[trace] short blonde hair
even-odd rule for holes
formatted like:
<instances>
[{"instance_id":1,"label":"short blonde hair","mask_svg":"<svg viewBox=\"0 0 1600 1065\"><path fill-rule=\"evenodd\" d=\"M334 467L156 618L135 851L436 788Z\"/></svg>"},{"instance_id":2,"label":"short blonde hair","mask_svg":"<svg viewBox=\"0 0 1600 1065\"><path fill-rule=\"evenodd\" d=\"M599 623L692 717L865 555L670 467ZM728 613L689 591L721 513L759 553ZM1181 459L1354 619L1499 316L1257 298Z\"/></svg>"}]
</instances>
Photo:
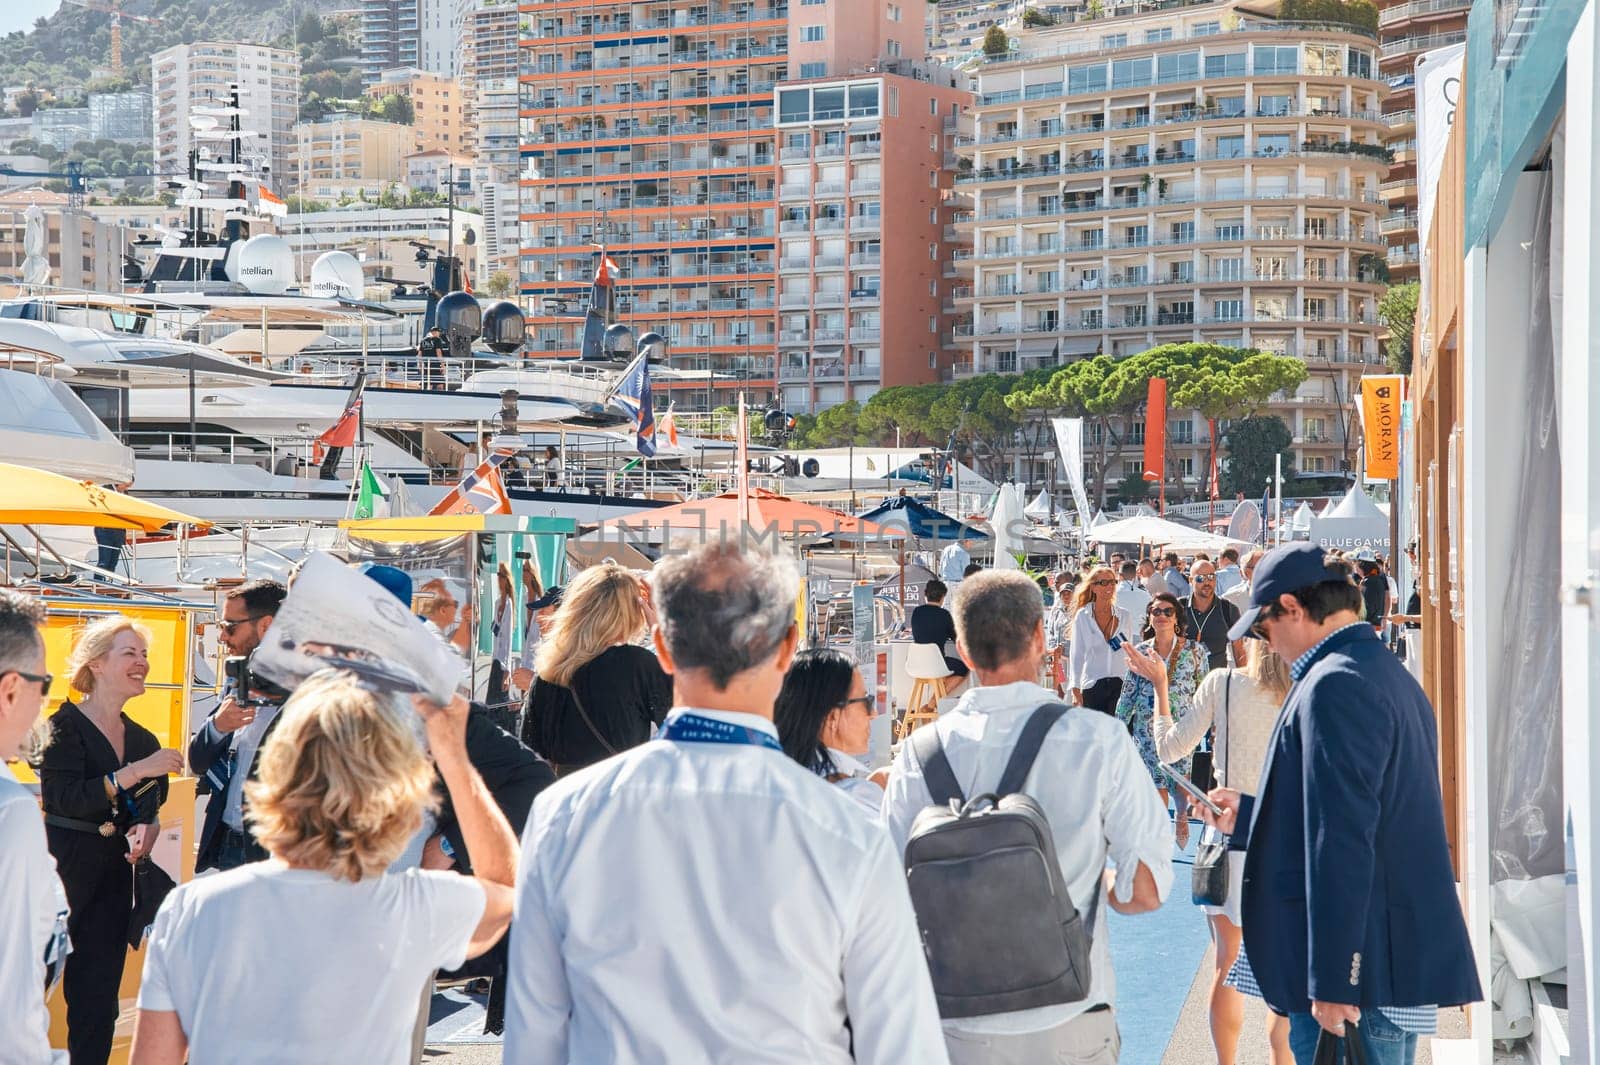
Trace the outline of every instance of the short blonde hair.
<instances>
[{"instance_id":1,"label":"short blonde hair","mask_svg":"<svg viewBox=\"0 0 1600 1065\"><path fill-rule=\"evenodd\" d=\"M1286 695L1292 684L1292 679L1288 665L1281 656L1272 650L1265 640L1250 641L1249 650L1243 671L1247 676L1269 692L1281 698Z\"/></svg>"},{"instance_id":2,"label":"short blonde hair","mask_svg":"<svg viewBox=\"0 0 1600 1065\"><path fill-rule=\"evenodd\" d=\"M536 652L537 674L544 681L568 688L575 673L610 647L633 640L643 632L647 623L643 605L640 579L635 573L609 558L580 573L564 591L561 604Z\"/></svg>"},{"instance_id":3,"label":"short blonde hair","mask_svg":"<svg viewBox=\"0 0 1600 1065\"><path fill-rule=\"evenodd\" d=\"M323 669L302 683L280 711L281 718L260 753L258 779L246 784L247 814L258 842L275 857L293 865L317 869L350 883L381 874L395 861L422 826L424 811L437 809L433 770L415 731L377 695L346 671Z\"/></svg>"},{"instance_id":4,"label":"short blonde hair","mask_svg":"<svg viewBox=\"0 0 1600 1065\"><path fill-rule=\"evenodd\" d=\"M86 695L94 690L95 680L90 665L108 654L120 633L131 631L140 637L148 647L152 642L151 632L145 625L119 614L111 614L91 623L80 633L67 661L67 670L71 689Z\"/></svg>"}]
</instances>

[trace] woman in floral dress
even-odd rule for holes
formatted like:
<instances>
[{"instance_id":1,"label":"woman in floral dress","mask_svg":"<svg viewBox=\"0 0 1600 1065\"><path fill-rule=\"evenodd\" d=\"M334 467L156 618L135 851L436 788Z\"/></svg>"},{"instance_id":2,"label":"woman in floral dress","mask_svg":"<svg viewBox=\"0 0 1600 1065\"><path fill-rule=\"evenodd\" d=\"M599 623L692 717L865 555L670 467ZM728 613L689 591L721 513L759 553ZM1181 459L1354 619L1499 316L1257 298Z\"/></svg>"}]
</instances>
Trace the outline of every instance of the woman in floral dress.
<instances>
[{"instance_id":1,"label":"woman in floral dress","mask_svg":"<svg viewBox=\"0 0 1600 1065\"><path fill-rule=\"evenodd\" d=\"M1208 651L1202 644L1182 636L1177 622L1180 605L1176 597L1165 592L1154 596L1147 609L1145 634L1148 638L1138 646L1139 650L1157 655L1167 664L1171 711L1176 722L1190 713L1196 690L1208 667ZM1129 729L1164 804L1169 800L1169 781L1158 756L1152 729L1156 697L1152 682L1130 668L1127 672L1116 714ZM1175 809L1175 838L1179 849L1186 847L1189 833L1185 799L1180 794ZM1191 759L1186 755L1182 760L1171 764L1173 772L1188 775Z\"/></svg>"}]
</instances>

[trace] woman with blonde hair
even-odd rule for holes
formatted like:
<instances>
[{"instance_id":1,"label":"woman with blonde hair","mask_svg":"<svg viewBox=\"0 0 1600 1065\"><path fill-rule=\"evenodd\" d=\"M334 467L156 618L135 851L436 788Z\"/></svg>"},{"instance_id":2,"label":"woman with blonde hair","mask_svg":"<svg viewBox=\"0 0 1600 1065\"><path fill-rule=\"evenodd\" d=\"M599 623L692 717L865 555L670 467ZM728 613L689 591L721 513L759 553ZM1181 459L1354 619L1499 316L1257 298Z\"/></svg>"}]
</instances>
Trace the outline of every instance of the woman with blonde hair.
<instances>
[{"instance_id":1,"label":"woman with blonde hair","mask_svg":"<svg viewBox=\"0 0 1600 1065\"><path fill-rule=\"evenodd\" d=\"M1291 682L1287 664L1262 641L1255 641L1244 667L1213 670L1202 679L1185 713L1173 719L1168 666L1159 655L1129 648L1129 668L1154 686L1156 702L1152 730L1160 761L1174 763L1186 757L1215 725L1214 756L1217 784L1251 794L1258 783L1278 714ZM1234 1065L1244 1012L1243 995L1224 982L1239 953L1242 939L1240 905L1244 852L1228 852L1229 884L1224 906L1204 905L1216 950L1210 1002L1210 1023L1219 1065ZM1286 1023L1269 1027L1273 1065L1291 1062Z\"/></svg>"},{"instance_id":2,"label":"woman with blonde hair","mask_svg":"<svg viewBox=\"0 0 1600 1065\"><path fill-rule=\"evenodd\" d=\"M656 623L647 585L639 575L609 559L581 572L563 591L561 602L537 649L535 676L523 724L522 741L550 762L560 776L647 741L672 706L672 684L652 652L634 643Z\"/></svg>"},{"instance_id":3,"label":"woman with blonde hair","mask_svg":"<svg viewBox=\"0 0 1600 1065\"><path fill-rule=\"evenodd\" d=\"M1069 641L1069 665L1067 683L1076 704L1108 714L1114 713L1122 688L1125 666L1118 649L1134 635L1123 633L1120 616L1115 607L1116 576L1108 565L1093 566L1078 586L1073 602Z\"/></svg>"},{"instance_id":4,"label":"woman with blonde hair","mask_svg":"<svg viewBox=\"0 0 1600 1065\"><path fill-rule=\"evenodd\" d=\"M69 1051L72 1061L100 1065L111 1052L133 903L134 864L147 858L157 838L158 811L167 794L167 775L183 770L182 753L162 748L155 735L123 713L126 703L144 693L149 667L150 634L143 626L118 614L90 623L68 656L67 675L77 698L66 700L50 721L50 740L39 763L39 776L47 839L68 899L71 952L66 960L63 988L67 1009Z\"/></svg>"},{"instance_id":5,"label":"woman with blonde hair","mask_svg":"<svg viewBox=\"0 0 1600 1065\"><path fill-rule=\"evenodd\" d=\"M350 672L328 669L311 676L284 705L279 725L260 753L258 778L246 785L253 831L271 859L183 884L167 898L150 933L131 1060L138 1065L179 1065L186 1057L197 1062L365 1061L398 1065L409 1060L421 991L437 969L454 968L494 946L509 925L519 845L465 750L468 703L458 694L446 708L415 696L407 707L369 689ZM472 875L416 869L388 871L423 824L424 812L436 807L435 766L442 778L471 855Z\"/></svg>"}]
</instances>

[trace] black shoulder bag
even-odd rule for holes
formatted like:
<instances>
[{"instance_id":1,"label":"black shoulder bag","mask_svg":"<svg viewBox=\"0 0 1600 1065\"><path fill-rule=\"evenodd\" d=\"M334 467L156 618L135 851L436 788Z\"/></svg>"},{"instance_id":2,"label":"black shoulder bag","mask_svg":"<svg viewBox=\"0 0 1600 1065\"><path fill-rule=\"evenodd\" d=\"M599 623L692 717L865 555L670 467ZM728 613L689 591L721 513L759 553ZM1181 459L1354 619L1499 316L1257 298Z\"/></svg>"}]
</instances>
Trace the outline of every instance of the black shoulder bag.
<instances>
[{"instance_id":1,"label":"black shoulder bag","mask_svg":"<svg viewBox=\"0 0 1600 1065\"><path fill-rule=\"evenodd\" d=\"M1340 1065L1341 1061L1346 1065L1367 1065L1369 1059L1357 1023L1345 1022L1348 1034L1344 1036L1336 1036L1324 1029L1319 1032L1312 1065ZM1346 1051L1342 1058L1339 1054L1340 1046Z\"/></svg>"},{"instance_id":2,"label":"black shoulder bag","mask_svg":"<svg viewBox=\"0 0 1600 1065\"><path fill-rule=\"evenodd\" d=\"M1191 898L1194 904L1221 907L1227 903L1229 885L1228 838L1216 832L1209 840L1203 840L1198 846L1192 870ZM1227 772L1227 747L1231 746L1232 728L1230 719L1232 670L1228 669L1225 681L1225 700L1223 720L1229 724L1230 737L1223 749L1222 773L1225 781Z\"/></svg>"}]
</instances>

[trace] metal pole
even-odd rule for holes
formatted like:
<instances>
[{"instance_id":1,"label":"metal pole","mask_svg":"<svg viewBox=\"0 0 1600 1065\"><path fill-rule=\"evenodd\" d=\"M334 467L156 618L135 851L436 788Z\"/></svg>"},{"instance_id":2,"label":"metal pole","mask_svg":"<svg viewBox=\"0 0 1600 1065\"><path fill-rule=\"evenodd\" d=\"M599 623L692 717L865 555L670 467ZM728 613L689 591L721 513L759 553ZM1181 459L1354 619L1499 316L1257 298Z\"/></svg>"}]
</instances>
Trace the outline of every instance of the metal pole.
<instances>
[{"instance_id":1,"label":"metal pole","mask_svg":"<svg viewBox=\"0 0 1600 1065\"><path fill-rule=\"evenodd\" d=\"M1275 543L1281 545L1283 539L1282 516L1283 518L1282 452L1275 453L1275 472L1274 476L1275 496L1274 512L1275 516Z\"/></svg>"}]
</instances>

